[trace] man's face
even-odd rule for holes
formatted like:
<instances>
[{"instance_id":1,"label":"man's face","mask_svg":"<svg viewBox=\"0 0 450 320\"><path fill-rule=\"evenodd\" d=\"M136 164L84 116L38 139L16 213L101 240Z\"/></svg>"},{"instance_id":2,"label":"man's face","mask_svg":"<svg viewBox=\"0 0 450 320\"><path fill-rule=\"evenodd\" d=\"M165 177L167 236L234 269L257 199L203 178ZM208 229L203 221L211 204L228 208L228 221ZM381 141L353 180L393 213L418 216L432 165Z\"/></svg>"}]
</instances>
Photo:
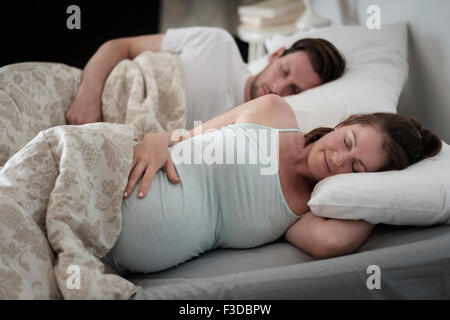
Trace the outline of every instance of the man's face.
<instances>
[{"instance_id":1,"label":"man's face","mask_svg":"<svg viewBox=\"0 0 450 320\"><path fill-rule=\"evenodd\" d=\"M309 55L306 51L299 51L280 57L285 48L281 48L269 57L269 65L255 77L250 88L250 98L253 99L271 93L281 96L286 96L299 93L308 89L321 85L322 81L319 76L314 70Z\"/></svg>"}]
</instances>

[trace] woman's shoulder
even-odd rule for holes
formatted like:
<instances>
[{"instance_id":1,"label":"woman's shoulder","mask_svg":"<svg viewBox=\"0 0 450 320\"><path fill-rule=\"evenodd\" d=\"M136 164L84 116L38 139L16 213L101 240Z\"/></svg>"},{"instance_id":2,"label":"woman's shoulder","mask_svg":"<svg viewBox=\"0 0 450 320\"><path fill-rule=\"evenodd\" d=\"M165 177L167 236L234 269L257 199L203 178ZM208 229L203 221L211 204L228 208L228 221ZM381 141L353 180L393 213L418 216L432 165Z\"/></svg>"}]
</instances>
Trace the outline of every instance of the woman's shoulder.
<instances>
[{"instance_id":1,"label":"woman's shoulder","mask_svg":"<svg viewBox=\"0 0 450 320\"><path fill-rule=\"evenodd\" d=\"M293 128L298 129L298 124L293 110L289 104L280 96L273 94L269 94L258 98L260 106L257 112L245 113L241 116L237 118L235 123L253 123L279 129L288 129Z\"/></svg>"}]
</instances>

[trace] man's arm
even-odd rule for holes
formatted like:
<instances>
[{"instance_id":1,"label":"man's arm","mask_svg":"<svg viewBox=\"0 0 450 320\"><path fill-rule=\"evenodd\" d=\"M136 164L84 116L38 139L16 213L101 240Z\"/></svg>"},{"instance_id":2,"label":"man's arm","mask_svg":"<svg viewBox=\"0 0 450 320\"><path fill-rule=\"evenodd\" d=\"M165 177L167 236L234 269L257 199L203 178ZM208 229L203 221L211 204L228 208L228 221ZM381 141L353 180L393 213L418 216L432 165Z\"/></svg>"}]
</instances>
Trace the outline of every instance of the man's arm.
<instances>
[{"instance_id":1,"label":"man's arm","mask_svg":"<svg viewBox=\"0 0 450 320\"><path fill-rule=\"evenodd\" d=\"M316 216L311 212L307 212L295 223L287 230L284 236L287 241L318 259L329 258L352 253L358 249L365 241L369 236L375 226L363 220L350 220L328 219Z\"/></svg>"},{"instance_id":2,"label":"man's arm","mask_svg":"<svg viewBox=\"0 0 450 320\"><path fill-rule=\"evenodd\" d=\"M81 124L94 122L98 122L102 120L101 97L104 86L108 76L114 67L121 61L125 59L133 59L142 52L147 50L154 51L160 51L162 40L165 34L149 35L125 38L113 39L103 44L91 58L83 70L82 81L78 92L71 106L66 114L66 119L68 124Z\"/></svg>"}]
</instances>

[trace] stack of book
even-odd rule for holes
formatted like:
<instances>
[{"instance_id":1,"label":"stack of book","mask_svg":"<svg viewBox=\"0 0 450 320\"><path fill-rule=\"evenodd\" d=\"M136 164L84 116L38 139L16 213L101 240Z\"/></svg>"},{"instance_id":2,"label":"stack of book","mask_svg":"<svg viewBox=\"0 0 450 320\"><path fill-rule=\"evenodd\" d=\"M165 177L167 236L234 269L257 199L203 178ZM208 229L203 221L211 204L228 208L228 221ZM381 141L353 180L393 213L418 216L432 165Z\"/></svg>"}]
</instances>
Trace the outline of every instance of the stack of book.
<instances>
[{"instance_id":1,"label":"stack of book","mask_svg":"<svg viewBox=\"0 0 450 320\"><path fill-rule=\"evenodd\" d=\"M301 0L266 0L254 4L238 7L238 12L242 28L244 28L250 31L271 32L275 31L279 29L283 29L295 27L295 23L303 13L306 8Z\"/></svg>"}]
</instances>

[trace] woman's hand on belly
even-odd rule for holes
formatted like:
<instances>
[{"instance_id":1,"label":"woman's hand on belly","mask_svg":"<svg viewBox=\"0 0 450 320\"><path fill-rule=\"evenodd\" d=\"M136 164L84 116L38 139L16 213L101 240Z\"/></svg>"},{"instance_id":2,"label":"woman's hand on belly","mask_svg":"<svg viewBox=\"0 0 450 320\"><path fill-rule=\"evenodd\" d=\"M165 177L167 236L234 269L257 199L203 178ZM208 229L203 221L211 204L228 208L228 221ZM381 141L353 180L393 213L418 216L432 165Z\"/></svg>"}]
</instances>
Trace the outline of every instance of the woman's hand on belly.
<instances>
[{"instance_id":1,"label":"woman's hand on belly","mask_svg":"<svg viewBox=\"0 0 450 320\"><path fill-rule=\"evenodd\" d=\"M163 133L150 133L146 134L141 142L134 147L133 152L133 158L130 175L129 174L128 183L125 189L124 198L130 196L139 180L142 176L142 181L138 193L137 192L139 198L144 198L152 182L157 171L161 169L165 172L169 180L173 183L179 183L180 181L172 161L168 147L172 144L171 139L172 134L168 131Z\"/></svg>"}]
</instances>

